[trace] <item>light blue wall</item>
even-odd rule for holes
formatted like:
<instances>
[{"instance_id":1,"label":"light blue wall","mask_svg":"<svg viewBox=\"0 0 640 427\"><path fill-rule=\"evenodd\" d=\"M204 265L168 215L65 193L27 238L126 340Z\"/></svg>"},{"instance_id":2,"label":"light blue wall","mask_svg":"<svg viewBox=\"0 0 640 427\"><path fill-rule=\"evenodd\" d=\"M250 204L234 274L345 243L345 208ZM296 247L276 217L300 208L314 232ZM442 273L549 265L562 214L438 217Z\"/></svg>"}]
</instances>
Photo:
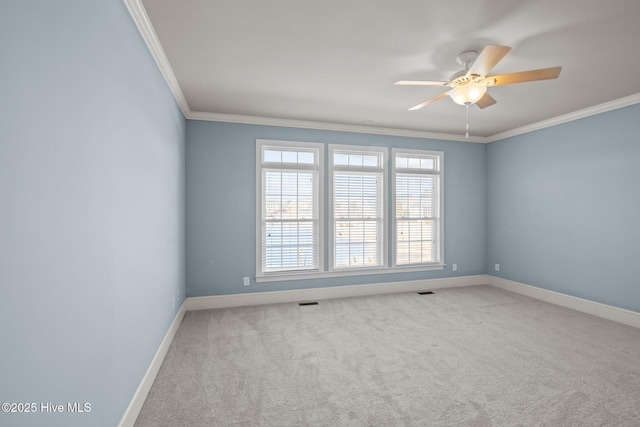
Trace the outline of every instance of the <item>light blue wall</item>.
<instances>
[{"instance_id":1,"label":"light blue wall","mask_svg":"<svg viewBox=\"0 0 640 427\"><path fill-rule=\"evenodd\" d=\"M485 273L485 226L486 220L485 189L485 145L479 144L340 132L199 121L188 120L187 125L187 220L187 288L190 296L216 295L408 280L480 274ZM458 264L458 272L452 272L450 264L442 271L365 276L255 284L256 256L255 218L256 212L256 168L255 161L256 139L265 139L426 149L445 151L444 180L445 262ZM251 286L245 287L241 279L245 276L251 276Z\"/></svg>"},{"instance_id":2,"label":"light blue wall","mask_svg":"<svg viewBox=\"0 0 640 427\"><path fill-rule=\"evenodd\" d=\"M485 145L411 138L184 120L122 1L20 1L0 3L0 343L0 402L92 403L89 414L0 414L0 425L114 426L121 417L186 293L185 274L191 296L212 295L468 275L486 273L633 310L640 310L640 288L637 284L640 205L637 188L640 179L640 105ZM259 138L441 150L445 152L445 261L450 265L443 271L258 284L243 287L242 276L255 276L255 140ZM187 264L185 268L184 205L187 209ZM492 271L495 262L502 264L499 274ZM187 173L185 202L185 131ZM450 271L453 261L459 264L459 272Z\"/></svg>"},{"instance_id":3,"label":"light blue wall","mask_svg":"<svg viewBox=\"0 0 640 427\"><path fill-rule=\"evenodd\" d=\"M635 105L489 144L487 154L488 226L487 272L500 277L623 308L640 311L640 188L640 105ZM494 263L500 263L500 272L494 272Z\"/></svg>"},{"instance_id":4,"label":"light blue wall","mask_svg":"<svg viewBox=\"0 0 640 427\"><path fill-rule=\"evenodd\" d=\"M174 316L173 298L179 291L184 298L184 155L185 121L122 0L83 0L35 1L3 1L0 6L0 326L0 402L26 402L64 404L71 402L92 403L90 414L0 414L0 426L115 426L119 422Z\"/></svg>"}]
</instances>

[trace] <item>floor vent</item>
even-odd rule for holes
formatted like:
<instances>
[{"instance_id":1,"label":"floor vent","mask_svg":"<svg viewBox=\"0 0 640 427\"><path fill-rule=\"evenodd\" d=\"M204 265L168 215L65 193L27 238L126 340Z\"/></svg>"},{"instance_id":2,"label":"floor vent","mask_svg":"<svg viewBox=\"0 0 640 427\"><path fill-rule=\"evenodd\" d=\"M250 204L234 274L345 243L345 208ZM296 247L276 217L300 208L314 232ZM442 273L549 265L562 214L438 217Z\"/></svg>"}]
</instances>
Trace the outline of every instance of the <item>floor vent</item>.
<instances>
[{"instance_id":1,"label":"floor vent","mask_svg":"<svg viewBox=\"0 0 640 427\"><path fill-rule=\"evenodd\" d=\"M319 305L319 303L317 302L301 302L297 304L300 306L304 306Z\"/></svg>"},{"instance_id":2,"label":"floor vent","mask_svg":"<svg viewBox=\"0 0 640 427\"><path fill-rule=\"evenodd\" d=\"M435 293L431 291L424 291L422 292L418 292L419 295L430 295Z\"/></svg>"}]
</instances>

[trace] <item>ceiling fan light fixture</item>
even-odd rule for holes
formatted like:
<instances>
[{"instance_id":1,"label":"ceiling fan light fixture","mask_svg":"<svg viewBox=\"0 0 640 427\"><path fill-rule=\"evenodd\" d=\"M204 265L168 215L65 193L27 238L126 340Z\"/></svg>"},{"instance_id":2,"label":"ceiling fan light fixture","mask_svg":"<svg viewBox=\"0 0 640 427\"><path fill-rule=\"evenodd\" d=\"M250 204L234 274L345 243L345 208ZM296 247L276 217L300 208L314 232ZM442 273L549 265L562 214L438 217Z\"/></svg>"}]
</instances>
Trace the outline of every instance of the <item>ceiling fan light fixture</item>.
<instances>
[{"instance_id":1,"label":"ceiling fan light fixture","mask_svg":"<svg viewBox=\"0 0 640 427\"><path fill-rule=\"evenodd\" d=\"M486 85L479 83L467 83L469 84L460 85L453 88L449 93L449 95L454 102L460 105L466 105L473 104L480 100L484 95L486 93L487 89Z\"/></svg>"}]
</instances>

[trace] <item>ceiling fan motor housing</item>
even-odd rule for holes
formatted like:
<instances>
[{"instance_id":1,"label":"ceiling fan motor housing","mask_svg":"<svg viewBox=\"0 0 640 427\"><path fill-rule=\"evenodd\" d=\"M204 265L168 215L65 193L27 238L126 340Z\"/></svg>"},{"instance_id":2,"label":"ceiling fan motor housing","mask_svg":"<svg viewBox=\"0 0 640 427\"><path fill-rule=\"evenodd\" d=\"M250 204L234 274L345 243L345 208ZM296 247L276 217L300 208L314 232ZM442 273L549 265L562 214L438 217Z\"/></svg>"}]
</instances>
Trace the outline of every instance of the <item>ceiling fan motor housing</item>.
<instances>
[{"instance_id":1,"label":"ceiling fan motor housing","mask_svg":"<svg viewBox=\"0 0 640 427\"><path fill-rule=\"evenodd\" d=\"M457 57L457 62L465 68L464 71L466 72L477 58L478 56L478 52L474 51L464 51L466 52L461 52Z\"/></svg>"}]
</instances>

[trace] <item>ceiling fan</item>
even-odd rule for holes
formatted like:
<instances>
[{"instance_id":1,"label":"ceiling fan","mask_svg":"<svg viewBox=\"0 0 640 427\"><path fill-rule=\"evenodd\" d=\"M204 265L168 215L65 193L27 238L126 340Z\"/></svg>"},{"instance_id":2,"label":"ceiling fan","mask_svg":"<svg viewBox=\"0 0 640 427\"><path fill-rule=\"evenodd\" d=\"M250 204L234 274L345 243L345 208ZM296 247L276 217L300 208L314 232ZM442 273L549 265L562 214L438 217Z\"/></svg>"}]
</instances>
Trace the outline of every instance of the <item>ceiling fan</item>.
<instances>
[{"instance_id":1,"label":"ceiling fan","mask_svg":"<svg viewBox=\"0 0 640 427\"><path fill-rule=\"evenodd\" d=\"M510 51L511 47L498 45L486 45L479 55L474 51L461 52L457 57L457 62L466 68L460 72L455 73L448 82L436 81L398 81L394 85L425 86L447 86L452 89L411 108L408 110L417 110L449 95L456 104L465 105L475 104L482 108L486 108L498 102L486 92L488 87L541 80L554 79L559 76L562 66L491 76L487 76L491 69Z\"/></svg>"}]
</instances>

